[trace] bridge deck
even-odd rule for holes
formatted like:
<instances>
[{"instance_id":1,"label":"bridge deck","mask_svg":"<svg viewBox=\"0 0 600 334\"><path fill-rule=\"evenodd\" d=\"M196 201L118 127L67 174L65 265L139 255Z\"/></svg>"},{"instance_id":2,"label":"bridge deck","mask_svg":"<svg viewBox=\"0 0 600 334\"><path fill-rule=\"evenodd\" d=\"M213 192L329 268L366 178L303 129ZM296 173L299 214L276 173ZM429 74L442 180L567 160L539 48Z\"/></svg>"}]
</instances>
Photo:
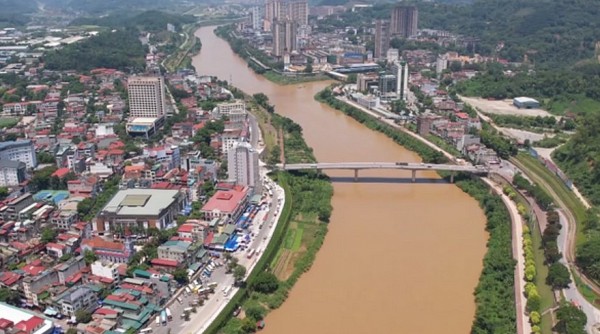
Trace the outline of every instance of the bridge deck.
<instances>
[{"instance_id":1,"label":"bridge deck","mask_svg":"<svg viewBox=\"0 0 600 334\"><path fill-rule=\"evenodd\" d=\"M428 170L445 171L466 172L480 174L485 174L489 172L489 168L483 166L440 164L419 163L389 162L342 162L338 163L312 163L290 164L280 164L276 165L276 169L289 170L301 170L312 169L316 170L337 169L359 170L366 169L389 169L412 170Z\"/></svg>"}]
</instances>

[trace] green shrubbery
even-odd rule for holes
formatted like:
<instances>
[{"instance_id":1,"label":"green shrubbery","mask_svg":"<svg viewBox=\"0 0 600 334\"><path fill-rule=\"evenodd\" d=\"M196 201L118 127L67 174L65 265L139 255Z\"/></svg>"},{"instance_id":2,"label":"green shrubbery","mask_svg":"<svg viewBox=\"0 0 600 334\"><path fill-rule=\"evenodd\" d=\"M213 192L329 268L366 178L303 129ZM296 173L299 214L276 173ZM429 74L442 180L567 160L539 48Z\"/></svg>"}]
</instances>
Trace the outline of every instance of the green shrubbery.
<instances>
[{"instance_id":1,"label":"green shrubbery","mask_svg":"<svg viewBox=\"0 0 600 334\"><path fill-rule=\"evenodd\" d=\"M487 218L486 229L489 233L488 249L483 261L483 269L475 294L477 307L471 333L478 334L488 333L492 334L516 332L516 314L514 302L514 270L515 262L512 257L511 240L511 227L509 214L501 199L497 196L490 193L488 187L481 181L477 179L466 179L455 182L460 188L478 201L483 209Z\"/></svg>"}]
</instances>

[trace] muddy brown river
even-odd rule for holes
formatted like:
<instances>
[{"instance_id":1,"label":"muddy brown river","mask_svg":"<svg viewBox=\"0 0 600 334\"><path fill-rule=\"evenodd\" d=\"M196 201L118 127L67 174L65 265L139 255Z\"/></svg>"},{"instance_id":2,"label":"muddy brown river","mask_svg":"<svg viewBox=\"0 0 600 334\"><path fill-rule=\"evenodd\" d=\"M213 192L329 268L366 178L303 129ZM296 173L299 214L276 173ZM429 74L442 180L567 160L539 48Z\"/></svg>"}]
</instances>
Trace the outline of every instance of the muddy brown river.
<instances>
[{"instance_id":1,"label":"muddy brown river","mask_svg":"<svg viewBox=\"0 0 600 334\"><path fill-rule=\"evenodd\" d=\"M436 174L418 173L416 177L429 179L414 184L409 182L410 172L394 171L360 171L361 182L352 183L353 171L328 172L334 179L333 212L327 237L311 269L301 277L282 306L267 316L265 334L325 333L329 334L404 333L410 334L469 333L475 309L473 293L481 270L487 235L484 229L485 217L475 201L456 187L436 179ZM343 114L315 101L312 97L329 83L321 82L284 86L277 85L254 73L243 60L233 53L226 42L215 36L212 27L203 27L196 32L202 43L202 52L192 59L198 73L217 76L250 94L261 92L267 95L277 112L290 118L302 126L305 138L320 162L402 161L417 162L419 157L381 134L370 130Z\"/></svg>"}]
</instances>

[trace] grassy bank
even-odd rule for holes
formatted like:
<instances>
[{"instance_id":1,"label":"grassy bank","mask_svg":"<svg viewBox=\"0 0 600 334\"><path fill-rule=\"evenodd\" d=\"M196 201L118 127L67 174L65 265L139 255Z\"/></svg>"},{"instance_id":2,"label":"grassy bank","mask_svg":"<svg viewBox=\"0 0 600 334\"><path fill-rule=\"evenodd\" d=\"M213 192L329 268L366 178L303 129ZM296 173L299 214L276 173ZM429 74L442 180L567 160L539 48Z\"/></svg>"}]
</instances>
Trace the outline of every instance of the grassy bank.
<instances>
[{"instance_id":1,"label":"grassy bank","mask_svg":"<svg viewBox=\"0 0 600 334\"><path fill-rule=\"evenodd\" d=\"M483 262L483 268L478 285L475 290L476 312L471 332L479 334L484 333L496 334L501 333L516 333L516 314L514 302L514 269L515 263L512 258L510 217L506 208L500 198L490 193L488 188L482 181L462 176L456 178L456 185L478 201L485 213L487 219L486 228L489 234L488 247ZM427 162L443 163L448 161L441 153L434 150L413 137L399 131L351 106L337 100L332 94L330 89L325 89L314 97L319 101L341 111L371 129L382 133L391 138L397 143L418 154Z\"/></svg>"},{"instance_id":2,"label":"grassy bank","mask_svg":"<svg viewBox=\"0 0 600 334\"><path fill-rule=\"evenodd\" d=\"M531 172L526 174L537 183L541 181L550 187L554 194L550 193L554 200L564 203L568 210L573 213L577 222L583 222L586 218L586 209L573 192L567 188L563 181L560 179L533 157L525 153L520 153L513 159L527 171ZM577 225L577 238L576 243L579 245L586 240L584 233L581 231L584 230Z\"/></svg>"},{"instance_id":3,"label":"grassy bank","mask_svg":"<svg viewBox=\"0 0 600 334\"><path fill-rule=\"evenodd\" d=\"M261 74L270 81L276 83L280 85L285 85L302 83L318 81L331 80L328 76L321 74L308 75L296 76L289 76L283 75L273 71L268 71Z\"/></svg>"},{"instance_id":4,"label":"grassy bank","mask_svg":"<svg viewBox=\"0 0 600 334\"><path fill-rule=\"evenodd\" d=\"M310 268L318 251L322 245L327 231L327 223L332 209L330 205L333 189L328 178L323 174L312 171L297 173L279 172L271 176L284 188L286 198L282 213L273 236L263 255L243 287L238 292L206 333L249 333L255 331L257 321L262 320L270 310L277 308L285 301L289 292L300 276ZM288 118L269 113L254 104L255 113L263 132L271 135L282 129L286 162L314 162L315 158L303 138L301 127ZM237 317L233 317L232 313L240 305L243 311ZM265 277L270 277L270 288L266 290Z\"/></svg>"}]
</instances>

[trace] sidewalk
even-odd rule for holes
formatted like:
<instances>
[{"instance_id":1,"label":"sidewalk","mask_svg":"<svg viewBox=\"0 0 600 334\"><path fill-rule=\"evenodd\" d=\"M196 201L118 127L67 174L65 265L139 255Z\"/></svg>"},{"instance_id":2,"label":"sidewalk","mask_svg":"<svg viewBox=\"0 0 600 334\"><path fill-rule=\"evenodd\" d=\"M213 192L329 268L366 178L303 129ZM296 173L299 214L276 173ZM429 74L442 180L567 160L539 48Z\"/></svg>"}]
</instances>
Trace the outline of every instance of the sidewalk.
<instances>
[{"instance_id":1,"label":"sidewalk","mask_svg":"<svg viewBox=\"0 0 600 334\"><path fill-rule=\"evenodd\" d=\"M515 301L517 313L517 333L522 334L526 334L531 333L531 325L526 310L526 301L524 295L524 287L526 283L524 274L525 262L523 251L523 222L515 203L507 196L503 192L499 186L488 178L482 178L483 181L490 186L503 201L510 214L512 226L512 245L513 257L517 262L516 269L514 275L514 285Z\"/></svg>"}]
</instances>

